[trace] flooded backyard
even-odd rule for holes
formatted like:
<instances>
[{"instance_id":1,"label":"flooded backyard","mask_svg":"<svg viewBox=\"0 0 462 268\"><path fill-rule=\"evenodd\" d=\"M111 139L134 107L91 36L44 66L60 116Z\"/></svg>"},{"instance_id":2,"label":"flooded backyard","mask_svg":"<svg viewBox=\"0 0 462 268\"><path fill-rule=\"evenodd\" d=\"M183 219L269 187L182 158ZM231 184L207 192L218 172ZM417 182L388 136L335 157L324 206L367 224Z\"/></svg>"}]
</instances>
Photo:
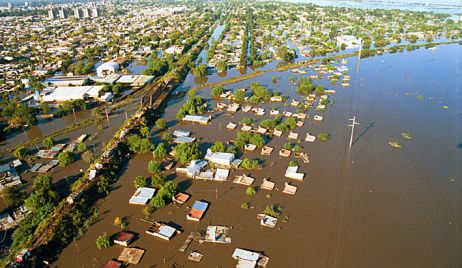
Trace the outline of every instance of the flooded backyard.
<instances>
[{"instance_id":1,"label":"flooded backyard","mask_svg":"<svg viewBox=\"0 0 462 268\"><path fill-rule=\"evenodd\" d=\"M303 126L295 130L303 141L307 132L315 134L326 132L331 135L330 141L300 142L303 149L310 157L309 165L293 157L281 157L277 153L287 141L287 132L281 137L273 137L266 145L276 148L270 156L260 156L260 150L243 153L240 158L248 157L261 160L264 164L262 170L252 171L232 170L227 182L193 180L169 171L165 175L177 183L181 191L191 194L191 199L182 206L170 205L153 213L150 220L172 223L183 231L168 242L144 234L149 224L141 220L144 216L142 206L129 205L128 201L135 191L134 180L136 176L149 176L147 166L152 154L139 155L129 161L109 196L101 202L98 218L83 237L70 244L51 267L101 267L106 261L119 255L123 247L115 245L107 249L97 250L95 239L104 233L111 235L121 230L112 224L117 216L128 221L127 229L140 235L131 245L147 250L138 267L170 267L174 264L184 267L232 267L237 262L230 257L236 247L262 252L270 258L269 267L460 267L462 243L460 228L462 217L462 60L462 45L439 45L436 50L423 49L362 59L358 64L357 58L348 58L350 86L333 85L325 79L313 81L336 91L324 113L311 108ZM186 91L198 85L191 73L176 90L167 105L164 115L170 132L177 130L191 131L193 136L200 141L203 152L216 141L226 142L235 139L237 131L225 129L229 122L239 123L243 117L253 118L255 122L271 118L268 111L263 117L240 111L233 115L225 111L215 112L209 125L202 125L176 122L176 113L186 100L177 92ZM289 72L269 73L224 87L233 90L245 87L256 81L289 97L286 103L258 104L267 111L274 107L281 111L296 111L289 104L292 99L302 99L295 91L296 85L290 83L290 76L297 78L312 75L312 69L304 68L309 74L302 75ZM190 232L204 229L210 224L231 226L232 244L200 244L193 242L185 252L178 251ZM231 182L235 175L249 174L256 179L254 185L259 186L266 177L277 184L273 192L258 188L256 196L246 196L245 187ZM268 204L282 206L282 214L275 229L262 227L256 217ZM210 206L202 220L196 224L186 220L186 212L196 199L208 201ZM296 160L305 176L304 181L296 181L283 177L290 160ZM353 115L358 122L352 148L348 148L350 133L349 120ZM199 265L186 259L192 249L205 255ZM285 183L289 181L299 188L294 196L281 193ZM217 102L211 99L209 88L196 92L207 100L210 107L215 107ZM227 79L212 73L206 82L211 83ZM151 133L156 144L162 134L155 127ZM392 140L399 140L404 148L394 148L387 144ZM312 117L321 113L325 119L321 122L314 122ZM406 140L401 137L402 132L412 133L412 139ZM241 209L241 203L250 202L250 209ZM230 69L226 77L239 75ZM123 120L122 112L114 120ZM272 76L277 76L277 83L272 82ZM107 130L107 136L115 131Z\"/></svg>"}]
</instances>

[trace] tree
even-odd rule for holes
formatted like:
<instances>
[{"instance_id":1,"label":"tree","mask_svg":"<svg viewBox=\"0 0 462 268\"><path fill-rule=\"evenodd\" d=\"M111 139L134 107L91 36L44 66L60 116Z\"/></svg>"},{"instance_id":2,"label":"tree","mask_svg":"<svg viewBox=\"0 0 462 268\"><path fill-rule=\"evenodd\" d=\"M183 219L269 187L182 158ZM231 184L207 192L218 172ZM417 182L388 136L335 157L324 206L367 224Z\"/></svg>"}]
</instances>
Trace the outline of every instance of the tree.
<instances>
[{"instance_id":1,"label":"tree","mask_svg":"<svg viewBox=\"0 0 462 268\"><path fill-rule=\"evenodd\" d=\"M8 207L12 206L14 207L18 206L23 202L26 197L27 196L25 192L21 190L21 187L14 185L15 186L8 187L3 190L2 193L3 198L5 203Z\"/></svg>"},{"instance_id":2,"label":"tree","mask_svg":"<svg viewBox=\"0 0 462 268\"><path fill-rule=\"evenodd\" d=\"M256 189L254 187L250 187L250 185L246 190L245 192L247 194L245 195L252 196L256 195Z\"/></svg>"},{"instance_id":3,"label":"tree","mask_svg":"<svg viewBox=\"0 0 462 268\"><path fill-rule=\"evenodd\" d=\"M45 138L42 142L42 144L45 148L49 149L52 148L55 142L54 142L53 138L49 137Z\"/></svg>"},{"instance_id":4,"label":"tree","mask_svg":"<svg viewBox=\"0 0 462 268\"><path fill-rule=\"evenodd\" d=\"M216 66L218 70L222 72L225 71L226 71L227 67L227 64L225 60L219 60L218 62L217 60Z\"/></svg>"},{"instance_id":5,"label":"tree","mask_svg":"<svg viewBox=\"0 0 462 268\"><path fill-rule=\"evenodd\" d=\"M14 118L15 118L28 125L30 125L36 123L37 119L36 120L35 109L33 108L28 106L28 105L24 103L17 106L15 111L14 114Z\"/></svg>"},{"instance_id":6,"label":"tree","mask_svg":"<svg viewBox=\"0 0 462 268\"><path fill-rule=\"evenodd\" d=\"M256 169L260 168L260 164L259 164L258 160L254 159L244 158L241 164L241 167L244 169L250 170L252 169Z\"/></svg>"},{"instance_id":7,"label":"tree","mask_svg":"<svg viewBox=\"0 0 462 268\"><path fill-rule=\"evenodd\" d=\"M234 94L234 96L235 100L240 101L244 100L246 96L246 95L245 91L241 90L237 90Z\"/></svg>"},{"instance_id":8,"label":"tree","mask_svg":"<svg viewBox=\"0 0 462 268\"><path fill-rule=\"evenodd\" d=\"M211 146L211 150L214 152L225 152L225 146L222 142L218 141L216 142L215 143L215 144Z\"/></svg>"},{"instance_id":9,"label":"tree","mask_svg":"<svg viewBox=\"0 0 462 268\"><path fill-rule=\"evenodd\" d=\"M132 152L139 154L146 153L150 151L154 148L154 144L147 138L143 138L136 134L134 134L127 137L127 144Z\"/></svg>"},{"instance_id":10,"label":"tree","mask_svg":"<svg viewBox=\"0 0 462 268\"><path fill-rule=\"evenodd\" d=\"M149 128L146 126L144 126L140 128L140 132L142 136L142 137L147 138L149 138L150 132Z\"/></svg>"},{"instance_id":11,"label":"tree","mask_svg":"<svg viewBox=\"0 0 462 268\"><path fill-rule=\"evenodd\" d=\"M200 77L206 76L208 69L206 64L200 64L192 68L192 72L195 76Z\"/></svg>"},{"instance_id":12,"label":"tree","mask_svg":"<svg viewBox=\"0 0 462 268\"><path fill-rule=\"evenodd\" d=\"M166 201L165 201L164 197L158 194L150 201L149 206L155 209L159 209L165 206L166 205Z\"/></svg>"},{"instance_id":13,"label":"tree","mask_svg":"<svg viewBox=\"0 0 462 268\"><path fill-rule=\"evenodd\" d=\"M296 56L296 55L293 50L290 49L286 46L279 46L276 52L277 57L283 61L289 61L293 60Z\"/></svg>"},{"instance_id":14,"label":"tree","mask_svg":"<svg viewBox=\"0 0 462 268\"><path fill-rule=\"evenodd\" d=\"M38 211L42 207L48 204L53 204L57 202L59 198L59 194L57 193L55 189L52 181L52 177L48 175L43 175L41 176L37 176L34 181L33 190L31 194L27 198L24 202L26 207L33 211Z\"/></svg>"},{"instance_id":15,"label":"tree","mask_svg":"<svg viewBox=\"0 0 462 268\"><path fill-rule=\"evenodd\" d=\"M155 174L151 176L151 186L153 187L160 188L164 186L165 185L165 181L163 177L159 174Z\"/></svg>"},{"instance_id":16,"label":"tree","mask_svg":"<svg viewBox=\"0 0 462 268\"><path fill-rule=\"evenodd\" d=\"M180 163L184 164L188 163L192 160L200 159L201 157L201 152L200 152L198 143L193 142L191 143L181 143L177 145L174 149L175 153L175 157Z\"/></svg>"},{"instance_id":17,"label":"tree","mask_svg":"<svg viewBox=\"0 0 462 268\"><path fill-rule=\"evenodd\" d=\"M116 226L120 226L122 223L122 219L120 217L116 217L114 220L113 224Z\"/></svg>"},{"instance_id":18,"label":"tree","mask_svg":"<svg viewBox=\"0 0 462 268\"><path fill-rule=\"evenodd\" d=\"M75 155L73 152L69 151L66 151L59 153L58 158L60 166L65 167L71 164L75 161Z\"/></svg>"},{"instance_id":19,"label":"tree","mask_svg":"<svg viewBox=\"0 0 462 268\"><path fill-rule=\"evenodd\" d=\"M214 98L219 98L219 96L223 93L224 89L222 86L217 86L213 88L211 92L211 96Z\"/></svg>"},{"instance_id":20,"label":"tree","mask_svg":"<svg viewBox=\"0 0 462 268\"><path fill-rule=\"evenodd\" d=\"M162 143L159 143L153 153L154 158L159 159L161 159L167 156L168 152L167 148L165 144L161 142Z\"/></svg>"},{"instance_id":21,"label":"tree","mask_svg":"<svg viewBox=\"0 0 462 268\"><path fill-rule=\"evenodd\" d=\"M167 128L167 124L165 119L161 118L156 121L156 125L158 129L163 130Z\"/></svg>"},{"instance_id":22,"label":"tree","mask_svg":"<svg viewBox=\"0 0 462 268\"><path fill-rule=\"evenodd\" d=\"M29 151L26 147L22 146L17 147L13 153L13 155L17 158L21 160L23 160L25 157L29 152Z\"/></svg>"},{"instance_id":23,"label":"tree","mask_svg":"<svg viewBox=\"0 0 462 268\"><path fill-rule=\"evenodd\" d=\"M134 183L135 187L135 188L144 187L148 186L148 182L146 178L142 176L137 176L135 179Z\"/></svg>"},{"instance_id":24,"label":"tree","mask_svg":"<svg viewBox=\"0 0 462 268\"><path fill-rule=\"evenodd\" d=\"M161 163L157 161L151 160L150 162L149 160L147 171L148 169L148 172L156 174L156 173L160 173L161 169Z\"/></svg>"},{"instance_id":25,"label":"tree","mask_svg":"<svg viewBox=\"0 0 462 268\"><path fill-rule=\"evenodd\" d=\"M78 152L82 153L86 151L87 149L87 145L86 147L85 143L81 142L83 143L79 143L77 146L77 148Z\"/></svg>"},{"instance_id":26,"label":"tree","mask_svg":"<svg viewBox=\"0 0 462 268\"><path fill-rule=\"evenodd\" d=\"M102 235L98 236L97 240L96 238L96 246L98 249L109 248L110 246L110 240L106 233L105 233Z\"/></svg>"}]
</instances>

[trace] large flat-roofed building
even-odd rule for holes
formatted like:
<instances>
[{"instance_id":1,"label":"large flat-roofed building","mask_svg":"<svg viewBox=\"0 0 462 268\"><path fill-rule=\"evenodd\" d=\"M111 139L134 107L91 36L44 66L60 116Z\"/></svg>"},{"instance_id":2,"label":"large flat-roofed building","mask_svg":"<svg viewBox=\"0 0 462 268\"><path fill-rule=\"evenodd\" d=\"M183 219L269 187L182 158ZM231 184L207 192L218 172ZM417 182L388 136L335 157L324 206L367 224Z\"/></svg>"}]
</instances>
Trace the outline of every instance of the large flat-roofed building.
<instances>
[{"instance_id":1,"label":"large flat-roofed building","mask_svg":"<svg viewBox=\"0 0 462 268\"><path fill-rule=\"evenodd\" d=\"M86 85L89 79L88 76L53 76L55 77L47 78L45 79L45 83L50 84L56 86L81 86Z\"/></svg>"},{"instance_id":2,"label":"large flat-roofed building","mask_svg":"<svg viewBox=\"0 0 462 268\"><path fill-rule=\"evenodd\" d=\"M77 86L75 87L62 87L52 88L45 90L41 97L43 102L62 102L82 99L93 98L98 98L98 93L104 86Z\"/></svg>"}]
</instances>

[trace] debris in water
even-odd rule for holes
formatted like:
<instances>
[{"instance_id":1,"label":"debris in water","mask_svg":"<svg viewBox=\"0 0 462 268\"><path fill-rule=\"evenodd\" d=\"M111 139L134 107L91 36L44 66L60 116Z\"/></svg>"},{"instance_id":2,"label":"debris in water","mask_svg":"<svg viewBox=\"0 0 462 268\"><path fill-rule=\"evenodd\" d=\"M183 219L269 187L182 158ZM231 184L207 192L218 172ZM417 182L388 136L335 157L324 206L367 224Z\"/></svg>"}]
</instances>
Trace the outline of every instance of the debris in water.
<instances>
[{"instance_id":1,"label":"debris in water","mask_svg":"<svg viewBox=\"0 0 462 268\"><path fill-rule=\"evenodd\" d=\"M409 140L412 138L411 133L407 132L402 132L401 134L404 139Z\"/></svg>"},{"instance_id":2,"label":"debris in water","mask_svg":"<svg viewBox=\"0 0 462 268\"><path fill-rule=\"evenodd\" d=\"M400 142L398 141L389 141L388 144L393 147L398 148L402 148L402 146Z\"/></svg>"}]
</instances>

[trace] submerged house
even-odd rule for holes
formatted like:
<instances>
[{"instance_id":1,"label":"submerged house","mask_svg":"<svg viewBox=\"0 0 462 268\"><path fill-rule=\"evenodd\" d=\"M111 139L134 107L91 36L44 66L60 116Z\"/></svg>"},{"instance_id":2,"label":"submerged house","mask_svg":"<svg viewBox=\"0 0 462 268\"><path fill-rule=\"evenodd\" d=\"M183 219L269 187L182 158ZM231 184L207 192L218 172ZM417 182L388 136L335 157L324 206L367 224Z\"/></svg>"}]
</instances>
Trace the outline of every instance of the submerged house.
<instances>
[{"instance_id":1,"label":"submerged house","mask_svg":"<svg viewBox=\"0 0 462 268\"><path fill-rule=\"evenodd\" d=\"M146 233L153 236L157 237L161 239L169 241L178 231L177 229L166 224L162 223L154 222L146 231Z\"/></svg>"},{"instance_id":2,"label":"submerged house","mask_svg":"<svg viewBox=\"0 0 462 268\"><path fill-rule=\"evenodd\" d=\"M188 166L184 167L177 167L176 170L177 172L184 173L189 177L192 178L196 177L204 167L208 165L207 161L201 160L191 160L190 164Z\"/></svg>"},{"instance_id":3,"label":"submerged house","mask_svg":"<svg viewBox=\"0 0 462 268\"><path fill-rule=\"evenodd\" d=\"M231 166L232 162L234 161L235 157L233 153L212 152L211 148L207 149L207 153L205 157L205 159L209 161L214 164L222 166Z\"/></svg>"},{"instance_id":4,"label":"submerged house","mask_svg":"<svg viewBox=\"0 0 462 268\"><path fill-rule=\"evenodd\" d=\"M144 205L153 197L156 190L157 189L145 187L139 187L129 201L129 204L140 205Z\"/></svg>"},{"instance_id":5,"label":"submerged house","mask_svg":"<svg viewBox=\"0 0 462 268\"><path fill-rule=\"evenodd\" d=\"M195 202L189 210L187 214L187 220L196 221L200 221L204 215L209 205L207 202L199 201L195 201Z\"/></svg>"},{"instance_id":6,"label":"submerged house","mask_svg":"<svg viewBox=\"0 0 462 268\"><path fill-rule=\"evenodd\" d=\"M204 240L205 242L218 243L224 243L228 244L231 243L231 238L228 233L229 233L230 227L224 226L208 226Z\"/></svg>"},{"instance_id":7,"label":"submerged house","mask_svg":"<svg viewBox=\"0 0 462 268\"><path fill-rule=\"evenodd\" d=\"M298 173L298 166L289 166L286 171L285 176L285 177L297 180L302 181L304 177L304 173Z\"/></svg>"},{"instance_id":8,"label":"submerged house","mask_svg":"<svg viewBox=\"0 0 462 268\"><path fill-rule=\"evenodd\" d=\"M182 121L189 122L204 124L208 124L211 120L211 116L192 115L191 115L186 115L182 120Z\"/></svg>"},{"instance_id":9,"label":"submerged house","mask_svg":"<svg viewBox=\"0 0 462 268\"><path fill-rule=\"evenodd\" d=\"M239 263L235 266L239 268L243 268L262 267L266 267L269 261L268 257L257 252L255 252L248 250L237 248L236 248L232 255L232 258L237 260L238 262Z\"/></svg>"}]
</instances>

